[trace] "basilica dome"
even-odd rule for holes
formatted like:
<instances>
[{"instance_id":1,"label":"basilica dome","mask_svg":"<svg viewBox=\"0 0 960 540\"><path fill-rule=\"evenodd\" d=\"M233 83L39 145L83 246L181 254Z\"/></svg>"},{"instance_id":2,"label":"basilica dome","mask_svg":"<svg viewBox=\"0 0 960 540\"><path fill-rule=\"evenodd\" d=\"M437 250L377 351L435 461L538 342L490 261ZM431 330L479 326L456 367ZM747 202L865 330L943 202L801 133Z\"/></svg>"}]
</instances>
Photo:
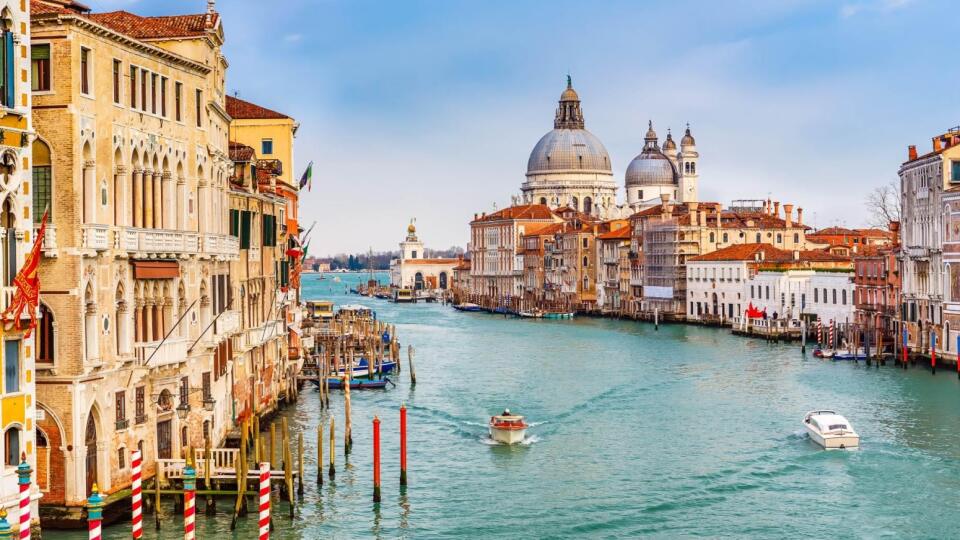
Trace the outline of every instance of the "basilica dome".
<instances>
[{"instance_id":1,"label":"basilica dome","mask_svg":"<svg viewBox=\"0 0 960 540\"><path fill-rule=\"evenodd\" d=\"M587 130L583 129L554 129L543 136L532 151L529 158L527 174L533 174L560 171L578 170L612 172L609 155L600 140Z\"/></svg>"},{"instance_id":2,"label":"basilica dome","mask_svg":"<svg viewBox=\"0 0 960 540\"><path fill-rule=\"evenodd\" d=\"M527 176L531 175L562 171L579 171L612 173L610 159L606 149L597 137L585 129L583 115L578 94L572 87L572 83L568 76L567 87L561 95L553 129L542 137L531 152L528 162Z\"/></svg>"},{"instance_id":3,"label":"basilica dome","mask_svg":"<svg viewBox=\"0 0 960 540\"><path fill-rule=\"evenodd\" d=\"M628 188L635 186L652 186L679 185L679 175L671 160L662 152L657 144L657 137L651 124L645 137L645 145L643 151L630 162L625 175L625 184ZM669 143L673 144L671 138Z\"/></svg>"}]
</instances>

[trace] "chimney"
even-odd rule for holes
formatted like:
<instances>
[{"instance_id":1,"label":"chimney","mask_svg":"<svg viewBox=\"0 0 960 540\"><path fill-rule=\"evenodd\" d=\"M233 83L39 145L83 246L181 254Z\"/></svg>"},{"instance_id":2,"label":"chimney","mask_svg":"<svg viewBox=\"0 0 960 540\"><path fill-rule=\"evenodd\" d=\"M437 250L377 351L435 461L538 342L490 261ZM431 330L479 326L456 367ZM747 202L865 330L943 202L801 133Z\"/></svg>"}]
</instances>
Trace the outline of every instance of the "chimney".
<instances>
[{"instance_id":1,"label":"chimney","mask_svg":"<svg viewBox=\"0 0 960 540\"><path fill-rule=\"evenodd\" d=\"M763 212L764 214L768 213L768 205L767 201L763 201Z\"/></svg>"},{"instance_id":2,"label":"chimney","mask_svg":"<svg viewBox=\"0 0 960 540\"><path fill-rule=\"evenodd\" d=\"M784 209L786 225L786 228L791 228L793 224L792 223L792 219L793 205L784 203Z\"/></svg>"},{"instance_id":3,"label":"chimney","mask_svg":"<svg viewBox=\"0 0 960 540\"><path fill-rule=\"evenodd\" d=\"M697 202L687 202L688 213L690 217L691 226L698 227L698 214L697 210L698 204Z\"/></svg>"},{"instance_id":4,"label":"chimney","mask_svg":"<svg viewBox=\"0 0 960 540\"><path fill-rule=\"evenodd\" d=\"M797 219L796 221L798 226L802 226L802 221L803 209L801 208L797 208Z\"/></svg>"},{"instance_id":5,"label":"chimney","mask_svg":"<svg viewBox=\"0 0 960 540\"><path fill-rule=\"evenodd\" d=\"M912 161L917 159L918 156L916 147L915 145L912 145L908 146L908 160Z\"/></svg>"},{"instance_id":6,"label":"chimney","mask_svg":"<svg viewBox=\"0 0 960 540\"><path fill-rule=\"evenodd\" d=\"M938 152L942 150L941 139L938 137L932 139L932 143L933 149L934 152Z\"/></svg>"},{"instance_id":7,"label":"chimney","mask_svg":"<svg viewBox=\"0 0 960 540\"><path fill-rule=\"evenodd\" d=\"M780 201L774 201L774 207L773 216L779 218L780 205Z\"/></svg>"}]
</instances>

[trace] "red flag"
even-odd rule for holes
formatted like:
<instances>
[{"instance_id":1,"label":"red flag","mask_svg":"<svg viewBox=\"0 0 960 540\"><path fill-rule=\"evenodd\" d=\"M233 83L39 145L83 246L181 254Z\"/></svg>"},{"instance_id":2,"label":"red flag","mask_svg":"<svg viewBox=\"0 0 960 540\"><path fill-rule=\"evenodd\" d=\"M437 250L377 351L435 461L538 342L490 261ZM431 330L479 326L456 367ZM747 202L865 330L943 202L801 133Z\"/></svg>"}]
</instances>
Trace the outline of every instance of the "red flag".
<instances>
[{"instance_id":1,"label":"red flag","mask_svg":"<svg viewBox=\"0 0 960 540\"><path fill-rule=\"evenodd\" d=\"M14 280L16 290L10 305L0 316L4 322L18 322L24 310L29 309L30 323L25 332L24 337L28 339L37 323L36 314L39 301L39 278L38 271L40 260L42 256L42 247L48 215L46 211L42 218L41 226L37 234L32 248L19 272Z\"/></svg>"}]
</instances>

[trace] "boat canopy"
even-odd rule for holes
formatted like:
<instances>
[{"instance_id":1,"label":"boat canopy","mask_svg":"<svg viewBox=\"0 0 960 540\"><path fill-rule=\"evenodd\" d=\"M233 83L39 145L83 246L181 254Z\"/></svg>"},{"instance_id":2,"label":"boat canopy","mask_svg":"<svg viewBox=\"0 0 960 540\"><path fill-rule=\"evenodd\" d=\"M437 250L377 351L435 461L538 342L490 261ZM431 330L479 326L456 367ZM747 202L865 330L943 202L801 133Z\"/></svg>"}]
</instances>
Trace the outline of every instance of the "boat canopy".
<instances>
[{"instance_id":1,"label":"boat canopy","mask_svg":"<svg viewBox=\"0 0 960 540\"><path fill-rule=\"evenodd\" d=\"M821 433L825 433L839 430L852 431L849 423L845 417L835 414L816 414L810 416L810 421Z\"/></svg>"}]
</instances>

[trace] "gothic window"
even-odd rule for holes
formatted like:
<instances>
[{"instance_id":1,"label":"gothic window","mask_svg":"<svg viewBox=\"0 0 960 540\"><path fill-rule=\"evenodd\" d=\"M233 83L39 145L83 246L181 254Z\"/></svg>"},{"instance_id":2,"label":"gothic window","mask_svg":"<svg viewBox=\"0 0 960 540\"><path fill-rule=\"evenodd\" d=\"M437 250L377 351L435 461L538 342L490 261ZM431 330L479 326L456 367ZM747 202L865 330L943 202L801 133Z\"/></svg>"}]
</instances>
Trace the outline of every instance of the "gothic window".
<instances>
[{"instance_id":1,"label":"gothic window","mask_svg":"<svg viewBox=\"0 0 960 540\"><path fill-rule=\"evenodd\" d=\"M44 304L40 304L39 308L40 314L40 320L38 321L37 338L37 362L42 363L53 363L55 358L54 337L54 317L52 311Z\"/></svg>"},{"instance_id":2,"label":"gothic window","mask_svg":"<svg viewBox=\"0 0 960 540\"><path fill-rule=\"evenodd\" d=\"M20 455L20 430L16 427L10 427L4 434L5 462L6 466L15 467L19 465Z\"/></svg>"},{"instance_id":3,"label":"gothic window","mask_svg":"<svg viewBox=\"0 0 960 540\"><path fill-rule=\"evenodd\" d=\"M33 165L32 169L33 191L33 220L39 223L45 210L49 212L48 217L49 222L53 222L53 213L51 205L52 199L52 173L50 147L38 138L32 143Z\"/></svg>"},{"instance_id":4,"label":"gothic window","mask_svg":"<svg viewBox=\"0 0 960 540\"><path fill-rule=\"evenodd\" d=\"M4 370L3 374L4 382L4 392L8 394L21 391L20 384L20 340L8 340L4 342L4 356L3 360Z\"/></svg>"}]
</instances>

